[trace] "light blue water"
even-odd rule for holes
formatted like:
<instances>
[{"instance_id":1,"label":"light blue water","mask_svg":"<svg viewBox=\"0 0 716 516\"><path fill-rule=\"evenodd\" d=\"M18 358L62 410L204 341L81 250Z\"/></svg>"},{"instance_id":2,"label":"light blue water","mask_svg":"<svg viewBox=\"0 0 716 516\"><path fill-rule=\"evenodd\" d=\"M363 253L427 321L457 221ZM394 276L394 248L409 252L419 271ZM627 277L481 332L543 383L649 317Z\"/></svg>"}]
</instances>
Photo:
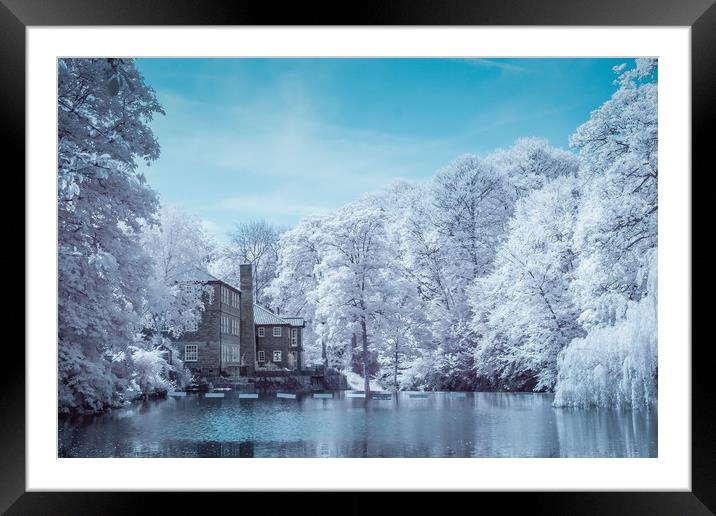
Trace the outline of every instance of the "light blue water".
<instances>
[{"instance_id":1,"label":"light blue water","mask_svg":"<svg viewBox=\"0 0 716 516\"><path fill-rule=\"evenodd\" d=\"M446 393L429 393L427 398L410 397L409 393L394 394L387 400L347 398L344 392L336 392L333 399L313 399L311 395L298 395L297 399L277 399L275 394L263 394L257 399L238 399L238 393L227 392L225 398L208 398L194 394L181 398L144 402L100 416L59 421L59 457L657 457L657 413L642 411L557 409L552 407L553 395L533 393L468 393L462 398Z\"/></svg>"}]
</instances>

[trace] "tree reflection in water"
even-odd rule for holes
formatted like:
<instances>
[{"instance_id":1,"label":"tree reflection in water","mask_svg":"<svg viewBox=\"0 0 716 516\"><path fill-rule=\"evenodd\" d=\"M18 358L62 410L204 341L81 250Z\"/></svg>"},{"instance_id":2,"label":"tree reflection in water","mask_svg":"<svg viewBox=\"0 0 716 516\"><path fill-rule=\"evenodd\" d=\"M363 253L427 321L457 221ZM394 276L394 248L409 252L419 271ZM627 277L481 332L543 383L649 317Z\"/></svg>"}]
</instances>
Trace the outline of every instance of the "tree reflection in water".
<instances>
[{"instance_id":1,"label":"tree reflection in water","mask_svg":"<svg viewBox=\"0 0 716 516\"><path fill-rule=\"evenodd\" d=\"M334 399L313 399L309 394L294 400L278 400L267 393L256 400L239 400L236 393L228 393L225 398L204 398L195 394L183 398L144 402L100 416L60 420L59 457L223 457L240 458L263 457L655 457L657 453L657 411L582 410L553 408L551 394L521 393L469 393L461 398L442 393L430 393L427 398L410 398L406 392L385 400L345 398L345 393L335 393Z\"/></svg>"}]
</instances>

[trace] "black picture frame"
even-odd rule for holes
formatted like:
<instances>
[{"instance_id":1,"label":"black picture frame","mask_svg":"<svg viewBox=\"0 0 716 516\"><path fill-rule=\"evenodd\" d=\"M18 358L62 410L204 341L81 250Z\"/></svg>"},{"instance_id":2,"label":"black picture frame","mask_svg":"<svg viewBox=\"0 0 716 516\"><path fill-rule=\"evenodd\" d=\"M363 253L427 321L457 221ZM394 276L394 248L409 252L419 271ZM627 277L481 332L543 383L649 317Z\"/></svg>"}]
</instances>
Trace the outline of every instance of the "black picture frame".
<instances>
[{"instance_id":1,"label":"black picture frame","mask_svg":"<svg viewBox=\"0 0 716 516\"><path fill-rule=\"evenodd\" d=\"M500 0L483 1L457 0L400 0L346 4L337 1L328 4L231 2L183 0L0 0L0 59L2 74L2 92L0 99L4 155L20 156L19 165L24 171L24 152L25 116L25 31L28 26L145 25L522 25L691 26L692 62L692 166L706 174L709 154L707 127L715 118L716 66L716 7L713 0L604 0L598 2L579 0ZM692 347L692 490L688 492L489 493L471 494L484 509L496 501L504 512L524 512L530 514L680 514L689 515L712 514L716 507L715 446L716 420L708 383L713 365L708 359L709 341L695 341ZM4 370L0 401L3 423L1 451L0 509L8 514L114 514L138 512L155 504L146 502L160 495L145 493L25 493L25 355L21 347L8 343L4 345L5 363L14 365ZM207 498L218 508L225 497L209 492L203 496L174 494L162 497L162 512L170 512L173 504L182 514L196 507L206 510ZM304 503L294 495L290 497L272 497L272 512L294 509ZM340 506L365 510L364 494L352 493L356 501L342 500ZM260 501L255 494L242 494L246 508ZM424 497L416 493L412 503L424 505ZM30 273L23 262L25 277Z\"/></svg>"}]
</instances>

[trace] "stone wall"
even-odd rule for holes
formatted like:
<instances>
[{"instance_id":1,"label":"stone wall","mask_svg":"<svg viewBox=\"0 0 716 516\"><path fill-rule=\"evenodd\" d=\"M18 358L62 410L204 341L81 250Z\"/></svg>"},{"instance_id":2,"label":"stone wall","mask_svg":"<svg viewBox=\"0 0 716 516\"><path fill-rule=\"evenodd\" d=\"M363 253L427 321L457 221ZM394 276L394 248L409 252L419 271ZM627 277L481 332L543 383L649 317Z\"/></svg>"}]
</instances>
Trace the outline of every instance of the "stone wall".
<instances>
[{"instance_id":1,"label":"stone wall","mask_svg":"<svg viewBox=\"0 0 716 516\"><path fill-rule=\"evenodd\" d=\"M274 325L257 326L257 332L256 341L257 351L265 351L265 361L263 364L273 364L277 367L284 368L290 368L289 361L289 348L290 344L289 329L289 325L281 326L282 332L281 337L273 337L273 331ZM281 351L281 361L277 362L273 362L273 351ZM258 337L258 328L264 328L265 332L263 337ZM257 362L260 368L263 363ZM257 361L258 361L258 352L257 354Z\"/></svg>"},{"instance_id":2,"label":"stone wall","mask_svg":"<svg viewBox=\"0 0 716 516\"><path fill-rule=\"evenodd\" d=\"M178 345L180 358L185 361L186 366L193 372L208 379L219 375L220 346L219 342L203 341L182 341L176 344ZM186 345L197 345L197 361L186 361L185 356Z\"/></svg>"},{"instance_id":3,"label":"stone wall","mask_svg":"<svg viewBox=\"0 0 716 516\"><path fill-rule=\"evenodd\" d=\"M198 345L197 361L185 361L186 365L192 372L208 379L219 377L220 371L236 376L239 372L241 349L241 341L240 336L221 332L221 315L227 316L236 320L240 320L240 308L222 302L221 292L222 284L218 282L210 282L213 288L213 295L210 303L207 295L205 299L205 308L196 331L186 333L176 342L181 360L185 360L185 353L186 345ZM239 346L238 360L233 361L231 352L227 353L229 360L222 360L221 346L229 348ZM222 285L232 292L238 294L238 290L228 285Z\"/></svg>"},{"instance_id":4,"label":"stone wall","mask_svg":"<svg viewBox=\"0 0 716 516\"><path fill-rule=\"evenodd\" d=\"M256 390L273 392L274 391L301 392L307 392L323 390L322 383L314 385L316 381L312 382L312 376L265 376L252 378Z\"/></svg>"},{"instance_id":5,"label":"stone wall","mask_svg":"<svg viewBox=\"0 0 716 516\"><path fill-rule=\"evenodd\" d=\"M253 383L256 390L263 391L311 392L329 390L348 390L348 384L345 375L336 372L332 372L325 376L317 376L309 374L301 375L296 374L292 375L269 376L269 373L264 373L259 377L250 378L249 381Z\"/></svg>"},{"instance_id":6,"label":"stone wall","mask_svg":"<svg viewBox=\"0 0 716 516\"><path fill-rule=\"evenodd\" d=\"M303 353L302 349L303 341L303 328L299 327L292 327L289 331L297 330L297 343L296 347L291 346L291 351L295 351L297 359L296 360L296 369L303 369ZM289 334L289 344L290 342L290 332Z\"/></svg>"},{"instance_id":7,"label":"stone wall","mask_svg":"<svg viewBox=\"0 0 716 516\"><path fill-rule=\"evenodd\" d=\"M188 343L199 341L207 342L219 340L220 320L220 313L217 306L210 304L206 304L196 331L184 333L179 340Z\"/></svg>"}]
</instances>

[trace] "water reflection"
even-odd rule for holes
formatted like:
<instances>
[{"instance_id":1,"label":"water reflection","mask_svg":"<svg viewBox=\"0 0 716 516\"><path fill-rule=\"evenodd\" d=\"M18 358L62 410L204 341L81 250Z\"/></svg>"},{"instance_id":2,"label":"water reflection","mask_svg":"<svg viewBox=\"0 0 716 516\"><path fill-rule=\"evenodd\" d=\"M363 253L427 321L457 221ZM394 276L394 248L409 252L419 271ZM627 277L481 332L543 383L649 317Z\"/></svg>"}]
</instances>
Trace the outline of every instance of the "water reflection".
<instances>
[{"instance_id":1,"label":"water reflection","mask_svg":"<svg viewBox=\"0 0 716 516\"><path fill-rule=\"evenodd\" d=\"M572 409L555 410L561 457L582 457L586 456L601 457L623 456L628 457L657 457L657 435L656 412L648 413L641 411L598 410L584 411ZM617 441L612 436L620 436Z\"/></svg>"},{"instance_id":2,"label":"water reflection","mask_svg":"<svg viewBox=\"0 0 716 516\"><path fill-rule=\"evenodd\" d=\"M657 453L657 411L576 410L551 408L553 396L548 394L488 393L469 393L464 397L454 397L444 393L431 393L426 399L409 397L409 393L402 393L387 400L346 398L344 393L335 393L333 399L314 399L309 395L286 401L264 394L257 400L239 399L236 393L227 393L224 399L191 395L184 398L145 402L101 416L87 417L60 422L59 453L61 457L477 457L655 457Z\"/></svg>"}]
</instances>

